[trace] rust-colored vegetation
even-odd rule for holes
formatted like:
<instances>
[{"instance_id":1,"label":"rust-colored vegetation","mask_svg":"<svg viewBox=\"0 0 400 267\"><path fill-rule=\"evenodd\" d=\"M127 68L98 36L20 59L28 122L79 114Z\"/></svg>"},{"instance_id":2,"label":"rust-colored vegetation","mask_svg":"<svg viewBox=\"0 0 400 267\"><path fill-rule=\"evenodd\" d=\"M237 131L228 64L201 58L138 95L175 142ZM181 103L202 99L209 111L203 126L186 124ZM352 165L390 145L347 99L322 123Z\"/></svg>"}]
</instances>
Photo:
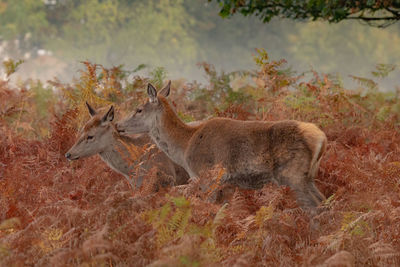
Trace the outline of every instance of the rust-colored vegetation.
<instances>
[{"instance_id":1,"label":"rust-colored vegetation","mask_svg":"<svg viewBox=\"0 0 400 267\"><path fill-rule=\"evenodd\" d=\"M149 81L158 84L163 83L164 74L160 68L152 72L149 79L116 68L108 70L86 62L80 78L68 85L55 81L47 88L36 82L28 81L13 89L6 81L0 83L0 266L38 265L43 266L81 265L86 266L290 266L310 266L323 264L327 266L395 266L400 264L400 106L398 93L381 93L373 81L356 77L362 89L355 91L345 90L335 79L314 72L304 78L295 76L284 68L285 61L271 62L263 50L257 56L258 71L218 74L210 64L201 64L209 78L209 84L173 82L172 101L184 121L200 120L215 115L243 119L272 120L294 119L312 122L323 128L328 137L328 147L315 182L328 199L316 212L312 213L299 209L289 188L270 185L256 191L235 189L225 190L221 201L216 201L215 194L223 186L219 184L223 171L217 167L188 185L164 188L157 186L156 169L148 170L144 186L134 193L124 178L107 167L98 156L72 162L65 160L64 154L74 142L78 130L88 118L85 100L97 108L114 103L118 110L117 120L145 99L144 86ZM385 75L384 66L380 66L378 75Z\"/></svg>"}]
</instances>

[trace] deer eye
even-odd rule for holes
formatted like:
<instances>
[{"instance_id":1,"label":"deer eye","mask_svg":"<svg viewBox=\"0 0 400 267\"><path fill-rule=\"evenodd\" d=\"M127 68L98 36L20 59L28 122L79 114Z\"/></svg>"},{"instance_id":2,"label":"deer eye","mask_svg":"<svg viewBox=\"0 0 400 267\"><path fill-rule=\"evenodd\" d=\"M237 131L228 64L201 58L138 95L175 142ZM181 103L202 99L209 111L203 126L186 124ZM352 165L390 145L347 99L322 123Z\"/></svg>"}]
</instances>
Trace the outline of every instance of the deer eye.
<instances>
[{"instance_id":1,"label":"deer eye","mask_svg":"<svg viewBox=\"0 0 400 267\"><path fill-rule=\"evenodd\" d=\"M90 140L94 138L94 136L87 136L87 140Z\"/></svg>"},{"instance_id":2,"label":"deer eye","mask_svg":"<svg viewBox=\"0 0 400 267\"><path fill-rule=\"evenodd\" d=\"M142 111L142 109L138 108L136 112L139 113L143 112Z\"/></svg>"}]
</instances>

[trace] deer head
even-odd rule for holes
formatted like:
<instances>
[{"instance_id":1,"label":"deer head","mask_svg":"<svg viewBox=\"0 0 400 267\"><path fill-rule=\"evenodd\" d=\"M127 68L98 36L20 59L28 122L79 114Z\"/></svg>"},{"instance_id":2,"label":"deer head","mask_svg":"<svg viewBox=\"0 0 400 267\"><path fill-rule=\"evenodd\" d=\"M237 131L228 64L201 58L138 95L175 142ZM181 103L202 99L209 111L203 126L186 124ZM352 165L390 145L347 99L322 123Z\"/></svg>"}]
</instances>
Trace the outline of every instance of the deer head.
<instances>
[{"instance_id":1,"label":"deer head","mask_svg":"<svg viewBox=\"0 0 400 267\"><path fill-rule=\"evenodd\" d=\"M116 131L112 122L114 118L114 108L112 105L109 109L104 115L99 113L94 109L86 102L87 107L91 118L85 125L81 131L79 139L76 142L65 155L66 158L70 160L76 160L82 158L91 156L104 151L109 147L113 140L113 131Z\"/></svg>"},{"instance_id":2,"label":"deer head","mask_svg":"<svg viewBox=\"0 0 400 267\"><path fill-rule=\"evenodd\" d=\"M145 104L140 106L125 119L122 121L117 123L117 130L120 132L124 132L128 134L148 133L156 121L160 119L163 113L163 107L160 101L159 97L166 97L170 94L170 90L171 80L163 89L161 89L159 93L149 82L148 86L147 91L149 98Z\"/></svg>"}]
</instances>

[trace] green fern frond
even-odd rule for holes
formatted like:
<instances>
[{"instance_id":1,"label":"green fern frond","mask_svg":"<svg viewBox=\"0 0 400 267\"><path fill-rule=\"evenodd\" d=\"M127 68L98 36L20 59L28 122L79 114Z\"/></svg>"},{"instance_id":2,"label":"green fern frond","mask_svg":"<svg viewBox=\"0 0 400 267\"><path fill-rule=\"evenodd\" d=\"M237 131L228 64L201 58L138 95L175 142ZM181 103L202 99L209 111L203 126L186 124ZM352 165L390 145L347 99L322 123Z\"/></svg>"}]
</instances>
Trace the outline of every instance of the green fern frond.
<instances>
[{"instance_id":1,"label":"green fern frond","mask_svg":"<svg viewBox=\"0 0 400 267\"><path fill-rule=\"evenodd\" d=\"M267 206L262 206L257 212L255 217L255 221L257 225L261 228L264 224L267 221L271 219L274 213L274 207L271 205Z\"/></svg>"},{"instance_id":2,"label":"green fern frond","mask_svg":"<svg viewBox=\"0 0 400 267\"><path fill-rule=\"evenodd\" d=\"M183 197L176 197L174 198L167 196L170 200L160 208L155 210L151 210L143 213L142 217L149 223L157 230L157 235L158 245L161 246L179 237L181 237L185 234L189 232L189 222L191 215L191 209L190 202ZM174 207L171 207L173 203Z\"/></svg>"},{"instance_id":3,"label":"green fern frond","mask_svg":"<svg viewBox=\"0 0 400 267\"><path fill-rule=\"evenodd\" d=\"M353 212L345 212L343 218L341 229L341 231L346 232L352 235L363 236L368 232L370 231L370 227L366 220L365 219L369 213L369 212L357 217L355 213Z\"/></svg>"},{"instance_id":4,"label":"green fern frond","mask_svg":"<svg viewBox=\"0 0 400 267\"><path fill-rule=\"evenodd\" d=\"M157 223L161 223L166 221L167 217L169 214L171 210L171 206L170 203L166 203L161 209L159 213L159 222Z\"/></svg>"}]
</instances>

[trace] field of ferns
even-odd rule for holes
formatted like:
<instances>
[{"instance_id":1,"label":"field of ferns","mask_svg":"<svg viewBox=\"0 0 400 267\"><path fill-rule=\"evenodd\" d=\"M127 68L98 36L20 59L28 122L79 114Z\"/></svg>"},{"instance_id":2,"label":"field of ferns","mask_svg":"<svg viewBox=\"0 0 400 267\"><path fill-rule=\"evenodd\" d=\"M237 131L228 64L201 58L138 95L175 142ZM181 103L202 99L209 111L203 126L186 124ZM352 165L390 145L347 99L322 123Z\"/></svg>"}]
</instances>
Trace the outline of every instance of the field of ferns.
<instances>
[{"instance_id":1,"label":"field of ferns","mask_svg":"<svg viewBox=\"0 0 400 267\"><path fill-rule=\"evenodd\" d=\"M315 213L306 212L297 206L293 192L287 187L266 184L261 190L245 190L237 189L222 202L211 201L210 195L221 186L218 182L224 172L217 166L187 185L176 187L161 187L156 178L156 169L147 170L143 185L134 192L123 177L112 170L97 156L70 162L63 156L74 143L80 129L89 117L84 101L96 108L114 105L117 111L115 120L121 119L146 99L146 86L149 81L159 88L168 81L164 68L127 71L122 67L106 69L99 65L83 62L81 71L73 82L65 84L53 79L46 84L33 80L20 81L13 86L8 80L0 81L0 266L248 266L400 266L400 89L387 92L379 91L379 82L392 72L399 73L394 65L378 65L372 73L373 79L351 76L359 85L359 90L345 90L339 78L312 71L302 74L292 72L284 60L276 61L270 60L266 52L260 49L254 59L257 66L255 70L227 73L216 71L214 67L206 63L198 64L205 71L206 83L173 80L170 98L182 120L188 122L218 116L246 120L280 120L293 119L316 123L328 136L328 146L316 178L316 184L327 199ZM3 63L10 76L19 62L8 61ZM133 154L132 161L141 166ZM146 154L148 149L136 152Z\"/></svg>"}]
</instances>

